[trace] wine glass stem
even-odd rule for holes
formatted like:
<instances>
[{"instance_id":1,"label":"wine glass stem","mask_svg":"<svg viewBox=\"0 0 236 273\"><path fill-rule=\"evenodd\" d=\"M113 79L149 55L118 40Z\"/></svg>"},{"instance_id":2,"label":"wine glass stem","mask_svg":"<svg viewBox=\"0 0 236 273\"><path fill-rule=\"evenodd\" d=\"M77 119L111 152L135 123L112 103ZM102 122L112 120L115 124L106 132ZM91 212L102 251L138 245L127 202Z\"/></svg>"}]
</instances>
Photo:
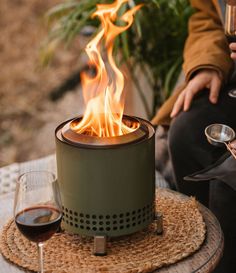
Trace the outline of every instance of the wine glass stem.
<instances>
[{"instance_id":1,"label":"wine glass stem","mask_svg":"<svg viewBox=\"0 0 236 273\"><path fill-rule=\"evenodd\" d=\"M39 269L39 273L44 273L43 262L43 243L39 243L37 244L38 248L38 255Z\"/></svg>"}]
</instances>

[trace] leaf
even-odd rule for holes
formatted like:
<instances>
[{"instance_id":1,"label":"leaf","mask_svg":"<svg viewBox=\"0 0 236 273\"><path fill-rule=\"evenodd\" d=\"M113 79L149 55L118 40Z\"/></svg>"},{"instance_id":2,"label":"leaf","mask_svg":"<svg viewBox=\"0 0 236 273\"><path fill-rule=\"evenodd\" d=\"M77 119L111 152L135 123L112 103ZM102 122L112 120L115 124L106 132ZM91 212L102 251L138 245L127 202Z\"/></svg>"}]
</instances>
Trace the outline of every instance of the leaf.
<instances>
[{"instance_id":1,"label":"leaf","mask_svg":"<svg viewBox=\"0 0 236 273\"><path fill-rule=\"evenodd\" d=\"M52 8L47 12L45 16L48 21L50 22L54 19L57 19L64 15L72 9L76 7L77 7L78 3L76 2L68 2L60 4Z\"/></svg>"},{"instance_id":2,"label":"leaf","mask_svg":"<svg viewBox=\"0 0 236 273\"><path fill-rule=\"evenodd\" d=\"M159 8L160 8L160 4L159 4L158 0L150 0Z\"/></svg>"},{"instance_id":3,"label":"leaf","mask_svg":"<svg viewBox=\"0 0 236 273\"><path fill-rule=\"evenodd\" d=\"M169 70L169 71L166 76L164 84L165 98L166 98L170 95L171 89L171 81L173 81L173 77L175 72L178 70L179 70L179 68L182 62L182 57L179 57L173 65Z\"/></svg>"}]
</instances>

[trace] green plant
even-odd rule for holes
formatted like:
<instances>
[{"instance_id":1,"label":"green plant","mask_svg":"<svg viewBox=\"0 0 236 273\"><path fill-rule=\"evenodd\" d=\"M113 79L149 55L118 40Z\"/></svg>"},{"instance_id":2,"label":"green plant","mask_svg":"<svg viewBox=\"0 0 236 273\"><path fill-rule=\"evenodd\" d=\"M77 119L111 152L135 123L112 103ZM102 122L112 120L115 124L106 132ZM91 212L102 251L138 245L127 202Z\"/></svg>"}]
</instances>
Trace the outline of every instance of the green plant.
<instances>
[{"instance_id":1,"label":"green plant","mask_svg":"<svg viewBox=\"0 0 236 273\"><path fill-rule=\"evenodd\" d=\"M132 0L127 4L123 5L120 12L123 12L131 6L139 4L144 4L141 10L137 12L133 26L127 31L123 33L117 38L115 46L115 52L120 51L122 58L118 61L125 61L130 68L132 78L137 87L137 89L142 97L148 116L152 116L157 106L163 103L170 95L176 82L181 69L182 61L182 54L185 40L187 36L187 24L189 17L193 12L187 0ZM49 11L47 15L47 19L51 27L47 41L47 48L43 55L45 64L49 61L54 49L59 42L63 41L67 46L79 34L84 27L88 25L93 26L98 30L100 23L97 19L91 19L91 15L96 9L96 4L101 3L109 3L114 1L84 0L77 1L71 0L56 6ZM141 67L151 86L154 92L154 106L152 110L148 109L147 103L144 94L139 85L135 72L137 66Z\"/></svg>"}]
</instances>

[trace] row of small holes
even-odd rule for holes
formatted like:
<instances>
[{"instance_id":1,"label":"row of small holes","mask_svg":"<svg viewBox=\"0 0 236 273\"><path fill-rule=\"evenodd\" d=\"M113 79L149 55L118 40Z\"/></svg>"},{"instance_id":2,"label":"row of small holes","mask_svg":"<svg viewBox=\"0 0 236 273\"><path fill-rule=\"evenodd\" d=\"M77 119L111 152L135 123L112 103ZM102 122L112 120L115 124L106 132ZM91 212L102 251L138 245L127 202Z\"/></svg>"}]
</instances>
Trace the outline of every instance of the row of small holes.
<instances>
[{"instance_id":1,"label":"row of small holes","mask_svg":"<svg viewBox=\"0 0 236 273\"><path fill-rule=\"evenodd\" d=\"M118 220L110 221L104 221L106 222L100 221L98 222L93 220L93 221L81 219L79 221L78 218L68 217L67 213L66 215L65 213L64 218L72 221L73 221L77 223L79 222L83 224L83 223L97 225L105 225L103 224L108 225L112 224L114 225L118 223L123 224L125 222L129 222L138 220L142 218L142 216L145 217L146 215L147 214L139 215L137 217L127 218L125 220L123 219L116 221Z\"/></svg>"},{"instance_id":2,"label":"row of small holes","mask_svg":"<svg viewBox=\"0 0 236 273\"><path fill-rule=\"evenodd\" d=\"M96 219L98 217L100 219L105 219L103 218L109 219L111 218L116 219L118 217L122 218L137 214L138 213L139 215L142 211L145 212L145 210L149 210L152 206L153 207L152 205L148 205L140 209L139 208L136 212L135 210L131 212L124 213L118 214L120 215L115 214L111 216L112 215L102 215L96 216L98 215L92 215L91 217L92 219ZM90 215L88 214L81 213L73 212L73 211L63 207L63 211L65 211L65 214L70 214L78 217L78 216L82 218L83 217L87 218L88 220L90 217Z\"/></svg>"},{"instance_id":3,"label":"row of small holes","mask_svg":"<svg viewBox=\"0 0 236 273\"><path fill-rule=\"evenodd\" d=\"M113 229L113 230L117 230L119 228L121 230L125 228L135 227L136 225L136 223L128 224L125 226L118 226L120 227L115 226L111 228L112 227L105 227L107 228L101 227L97 228L99 227L93 226L92 228L89 226L80 225L76 224L73 224L73 222L69 222L68 220L65 220L66 223L72 225L70 226L75 226L77 228L90 230L92 229L94 231L100 230L98 231L105 231L103 230L109 231ZM149 217L143 219L143 221L139 221L138 221L137 225L139 225L143 222L143 223L149 220L152 220L150 219L154 217L149 216Z\"/></svg>"},{"instance_id":4,"label":"row of small holes","mask_svg":"<svg viewBox=\"0 0 236 273\"><path fill-rule=\"evenodd\" d=\"M97 215L92 215L90 220L90 215L81 213L79 214L76 212L73 213L72 210L68 210L68 209L63 207L64 212L63 220L68 224L77 228L96 231L99 230L99 231L121 230L125 228L135 227L136 226L151 220L154 216L154 205L148 205L143 208L137 210L138 215L136 217L136 211L124 213L119 214L119 216L114 214L113 216L108 215L102 216L104 215L95 216ZM132 218L121 219L117 219L117 216L121 218L125 216L131 216ZM77 217L73 218L73 217L68 215L68 213ZM110 227L111 224L116 226ZM78 214L80 219L78 220ZM105 227L102 225L108 225ZM73 223L73 221L76 222L77 223ZM138 220L138 222L135 221ZM99 225L99 227L96 226Z\"/></svg>"}]
</instances>

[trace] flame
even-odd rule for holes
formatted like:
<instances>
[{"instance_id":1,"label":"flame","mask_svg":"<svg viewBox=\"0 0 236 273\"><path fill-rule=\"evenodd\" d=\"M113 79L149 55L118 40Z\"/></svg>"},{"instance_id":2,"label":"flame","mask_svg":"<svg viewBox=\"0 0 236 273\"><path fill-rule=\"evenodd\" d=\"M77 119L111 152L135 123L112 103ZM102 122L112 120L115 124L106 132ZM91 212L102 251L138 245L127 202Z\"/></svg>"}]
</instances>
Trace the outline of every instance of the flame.
<instances>
[{"instance_id":1,"label":"flame","mask_svg":"<svg viewBox=\"0 0 236 273\"><path fill-rule=\"evenodd\" d=\"M89 42L85 49L90 61L89 63L96 68L96 73L95 77L91 77L85 73L81 75L83 91L83 95L86 106L85 112L82 120L77 124L72 124L70 128L80 134L87 134L92 136L105 137L118 136L129 133L137 129L137 124L130 127L128 126L122 121L124 109L124 97L123 93L124 85L124 76L118 68L115 63L113 56L114 41L117 36L128 29L131 26L134 19L134 14L142 5L135 6L118 18L118 12L121 6L130 0L117 0L111 4L97 4L97 10L93 13L92 17L97 17L100 19L102 27L101 31ZM116 20L122 21L126 24L122 26L115 25ZM105 54L101 52L105 50ZM106 55L103 59L102 56Z\"/></svg>"}]
</instances>

